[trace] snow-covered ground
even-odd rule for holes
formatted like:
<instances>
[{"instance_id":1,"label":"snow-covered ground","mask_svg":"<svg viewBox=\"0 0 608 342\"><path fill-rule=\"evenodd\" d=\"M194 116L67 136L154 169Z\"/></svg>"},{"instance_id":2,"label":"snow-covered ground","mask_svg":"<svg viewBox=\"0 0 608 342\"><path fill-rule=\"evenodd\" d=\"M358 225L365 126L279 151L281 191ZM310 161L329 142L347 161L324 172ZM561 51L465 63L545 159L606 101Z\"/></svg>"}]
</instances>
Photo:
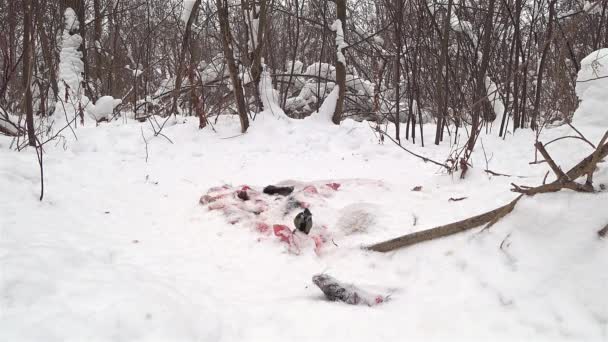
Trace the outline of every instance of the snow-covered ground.
<instances>
[{"instance_id":1,"label":"snow-covered ground","mask_svg":"<svg viewBox=\"0 0 608 342\"><path fill-rule=\"evenodd\" d=\"M180 118L162 131L175 143L153 136L148 124L115 122L76 130L79 140L47 147L45 158L46 192L44 201L38 202L39 178L34 151L15 152L8 149L10 139L0 138L0 341L268 341L535 340L608 340L608 243L597 238L596 232L608 222L608 192L581 194L568 191L522 199L511 214L487 231L481 229L385 254L361 250L359 246L460 219L497 207L513 199L509 183L538 185L548 169L547 164L532 165L534 134L524 129L504 141L491 134L482 136L490 170L529 178L494 177L484 173L485 161L480 143L466 180L441 172L437 167L414 158L389 143L380 145L368 125L347 121L338 128L316 118L296 121L265 114L258 117L247 134L238 136L238 120L222 119L216 126L217 134L208 129L198 130L196 118ZM334 248L318 257L315 253L290 254L283 243L272 239L258 241L259 234L242 224L231 225L217 212L207 210L198 200L209 188L224 184L262 186L286 180L338 180L344 183L327 202L327 207L313 211L313 218L324 222L334 231L345 227L338 221L353 208L369 208L374 216L366 232L340 235ZM371 291L390 294L390 301L370 308L326 301L310 278L323 272ZM577 140L561 140L548 148L564 169L573 165L592 150ZM441 161L448 155L449 145L406 146ZM542 141L570 133L570 128L564 127L544 131ZM578 127L596 143L604 127ZM608 168L604 163L595 178L596 184L608 182ZM149 143L147 162L140 126ZM449 197L468 197L460 202L449 201Z\"/></svg>"},{"instance_id":2,"label":"snow-covered ground","mask_svg":"<svg viewBox=\"0 0 608 342\"><path fill-rule=\"evenodd\" d=\"M272 102L272 87L265 83L262 93L269 111L258 115L248 133L240 136L238 119L225 117L212 129L198 130L198 118L172 118L162 132L173 141L154 135L148 124L121 120L76 130L77 140L70 136L45 146L45 198L38 202L39 177L35 151L12 152L9 138L0 135L0 341L378 341L442 340L539 341L543 340L608 341L608 241L599 239L596 232L608 222L608 191L586 194L567 191L522 198L514 211L488 230L474 229L468 232L384 254L362 250L361 246L475 215L505 204L516 197L509 184L540 185L549 166L534 163L534 133L523 129L503 140L494 134L482 135L472 159L473 167L464 180L409 155L390 143L380 144L369 125L347 120L338 127L328 123L334 108L300 121L287 119ZM246 185L254 189L282 182L320 185L335 181L341 185L336 191L324 186L308 203L313 214L313 236L325 225L332 243L320 250L305 249L296 256L285 243L257 231L250 215L231 225L222 212L198 201L212 187ZM576 90L583 101L574 118L579 130L597 144L607 127L605 88L600 82ZM371 293L389 296L388 301L374 307L354 306L325 300L311 276L324 272ZM563 139L547 147L557 163L566 171L593 150L581 140ZM407 147L442 162L453 148L447 143L423 148L404 142ZM294 211L282 217L275 203L258 217L289 225ZM543 130L541 142L576 134L569 126ZM596 189L608 183L608 163L603 162L593 178ZM588 61L579 75L597 77L597 65ZM491 176L484 168L514 177ZM309 196L298 185L297 196ZM434 126L426 125L426 132L434 132Z\"/></svg>"}]
</instances>

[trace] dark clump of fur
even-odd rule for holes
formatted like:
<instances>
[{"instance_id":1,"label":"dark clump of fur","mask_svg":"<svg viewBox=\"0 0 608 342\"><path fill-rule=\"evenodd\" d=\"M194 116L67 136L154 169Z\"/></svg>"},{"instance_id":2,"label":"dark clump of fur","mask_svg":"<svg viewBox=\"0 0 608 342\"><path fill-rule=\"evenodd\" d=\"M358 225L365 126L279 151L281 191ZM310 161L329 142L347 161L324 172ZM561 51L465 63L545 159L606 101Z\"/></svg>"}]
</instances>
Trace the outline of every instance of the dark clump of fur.
<instances>
[{"instance_id":1,"label":"dark clump of fur","mask_svg":"<svg viewBox=\"0 0 608 342\"><path fill-rule=\"evenodd\" d=\"M270 195L274 195L276 194L284 196L288 196L289 195L293 192L294 188L293 186L280 186L268 185L263 189L263 193Z\"/></svg>"},{"instance_id":2,"label":"dark clump of fur","mask_svg":"<svg viewBox=\"0 0 608 342\"><path fill-rule=\"evenodd\" d=\"M296 229L307 234L309 233L311 229L313 224L312 219L312 214L308 208L305 208L304 211L300 212L294 219L294 224Z\"/></svg>"},{"instance_id":3,"label":"dark clump of fur","mask_svg":"<svg viewBox=\"0 0 608 342\"><path fill-rule=\"evenodd\" d=\"M241 190L237 192L237 197L242 200L244 201L248 201L250 198L246 191L245 190Z\"/></svg>"},{"instance_id":4,"label":"dark clump of fur","mask_svg":"<svg viewBox=\"0 0 608 342\"><path fill-rule=\"evenodd\" d=\"M361 299L355 291L348 289L334 278L328 275L320 274L313 276L313 283L319 287L327 298L332 301L339 301L347 303L347 304L356 305L360 303Z\"/></svg>"}]
</instances>

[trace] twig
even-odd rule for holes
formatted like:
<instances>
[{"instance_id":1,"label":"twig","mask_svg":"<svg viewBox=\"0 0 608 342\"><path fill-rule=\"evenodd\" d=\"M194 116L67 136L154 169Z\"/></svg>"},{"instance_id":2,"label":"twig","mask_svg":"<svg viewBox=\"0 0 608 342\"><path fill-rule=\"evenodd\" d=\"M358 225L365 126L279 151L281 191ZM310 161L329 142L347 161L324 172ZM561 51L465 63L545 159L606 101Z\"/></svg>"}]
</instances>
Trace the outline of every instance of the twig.
<instances>
[{"instance_id":1,"label":"twig","mask_svg":"<svg viewBox=\"0 0 608 342\"><path fill-rule=\"evenodd\" d=\"M239 134L232 136L220 138L221 139L223 140L230 139L242 136L246 134L247 133L243 133Z\"/></svg>"},{"instance_id":2,"label":"twig","mask_svg":"<svg viewBox=\"0 0 608 342\"><path fill-rule=\"evenodd\" d=\"M455 198L452 197L447 201L452 202L461 201L466 199L469 197L465 197Z\"/></svg>"},{"instance_id":3,"label":"twig","mask_svg":"<svg viewBox=\"0 0 608 342\"><path fill-rule=\"evenodd\" d=\"M427 162L427 161L444 168L448 171L450 171L450 169L448 165L435 161L429 158L415 153L407 149L400 144L383 130L373 128L370 123L370 129L375 130L390 140L396 145L403 150L407 152L412 155L421 159L425 162Z\"/></svg>"},{"instance_id":4,"label":"twig","mask_svg":"<svg viewBox=\"0 0 608 342\"><path fill-rule=\"evenodd\" d=\"M525 178L529 178L526 176L512 175L495 172L491 170L487 169L486 168L485 172L494 176L510 177Z\"/></svg>"},{"instance_id":5,"label":"twig","mask_svg":"<svg viewBox=\"0 0 608 342\"><path fill-rule=\"evenodd\" d=\"M40 178L41 184L39 201L43 201L44 191L44 179L43 158L43 148L37 136L36 138L37 146L35 147L40 171Z\"/></svg>"},{"instance_id":6,"label":"twig","mask_svg":"<svg viewBox=\"0 0 608 342\"><path fill-rule=\"evenodd\" d=\"M147 164L148 160L148 155L149 157L148 150L148 143L144 135L143 128L144 127L140 127L142 139L144 140L145 146L146 156L145 161Z\"/></svg>"},{"instance_id":7,"label":"twig","mask_svg":"<svg viewBox=\"0 0 608 342\"><path fill-rule=\"evenodd\" d=\"M543 179L543 180L542 184L544 185L546 184L546 180L550 172L551 171L547 171Z\"/></svg>"}]
</instances>

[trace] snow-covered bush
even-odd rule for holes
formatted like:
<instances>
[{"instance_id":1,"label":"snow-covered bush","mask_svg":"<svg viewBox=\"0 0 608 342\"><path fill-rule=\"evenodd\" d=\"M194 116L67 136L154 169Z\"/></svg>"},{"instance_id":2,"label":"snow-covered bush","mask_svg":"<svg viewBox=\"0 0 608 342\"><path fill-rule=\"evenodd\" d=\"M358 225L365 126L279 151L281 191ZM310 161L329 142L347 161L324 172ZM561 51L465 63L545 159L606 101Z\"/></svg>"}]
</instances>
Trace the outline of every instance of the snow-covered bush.
<instances>
[{"instance_id":1,"label":"snow-covered bush","mask_svg":"<svg viewBox=\"0 0 608 342\"><path fill-rule=\"evenodd\" d=\"M608 99L606 98L608 86L608 48L604 48L593 52L583 59L580 64L581 68L577 75L576 92L577 96L581 102L579 107L573 117L573 123L578 124L604 126L608 127L608 114L605 109L608 104Z\"/></svg>"},{"instance_id":2,"label":"snow-covered bush","mask_svg":"<svg viewBox=\"0 0 608 342\"><path fill-rule=\"evenodd\" d=\"M84 94L84 90L82 85L84 69L84 64L82 58L82 53L79 49L82 43L82 37L78 34L79 24L76 14L73 9L67 8L64 13L64 29L62 37L58 77L59 102L55 107L55 113L64 116L64 111L68 121L72 121L76 115L82 115L88 111L89 100Z\"/></svg>"},{"instance_id":3,"label":"snow-covered bush","mask_svg":"<svg viewBox=\"0 0 608 342\"><path fill-rule=\"evenodd\" d=\"M294 75L291 79L291 84L288 97L284 108L286 113L292 117L301 118L308 116L316 109L316 103L330 96L335 87L336 73L335 67L330 64L317 62L310 65L304 70L302 61L296 61L294 67ZM371 81L361 78L353 69L346 76L347 96L349 99L345 104L345 112L356 115L359 111L367 113L371 112L374 93L374 85ZM286 74L291 73L291 61L286 64ZM279 81L286 83L289 82L289 76L282 76ZM366 117L355 116L355 118L362 119L366 119Z\"/></svg>"}]
</instances>

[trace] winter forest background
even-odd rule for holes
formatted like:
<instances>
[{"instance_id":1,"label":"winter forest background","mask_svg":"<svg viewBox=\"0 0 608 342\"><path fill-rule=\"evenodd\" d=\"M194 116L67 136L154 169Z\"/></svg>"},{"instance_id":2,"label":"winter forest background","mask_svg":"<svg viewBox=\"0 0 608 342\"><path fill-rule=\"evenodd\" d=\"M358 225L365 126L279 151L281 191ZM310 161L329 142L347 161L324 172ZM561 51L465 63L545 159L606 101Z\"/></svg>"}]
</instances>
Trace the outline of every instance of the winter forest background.
<instances>
[{"instance_id":1,"label":"winter forest background","mask_svg":"<svg viewBox=\"0 0 608 342\"><path fill-rule=\"evenodd\" d=\"M608 244L608 166L608 0L565 0L0 0L0 340L314 340L527 340L604 340L608 338ZM306 208L312 212L311 232L300 233L293 217ZM293 187L287 194L265 192L266 185ZM342 290L336 298L324 290ZM354 326L339 330L346 320Z\"/></svg>"}]
</instances>

